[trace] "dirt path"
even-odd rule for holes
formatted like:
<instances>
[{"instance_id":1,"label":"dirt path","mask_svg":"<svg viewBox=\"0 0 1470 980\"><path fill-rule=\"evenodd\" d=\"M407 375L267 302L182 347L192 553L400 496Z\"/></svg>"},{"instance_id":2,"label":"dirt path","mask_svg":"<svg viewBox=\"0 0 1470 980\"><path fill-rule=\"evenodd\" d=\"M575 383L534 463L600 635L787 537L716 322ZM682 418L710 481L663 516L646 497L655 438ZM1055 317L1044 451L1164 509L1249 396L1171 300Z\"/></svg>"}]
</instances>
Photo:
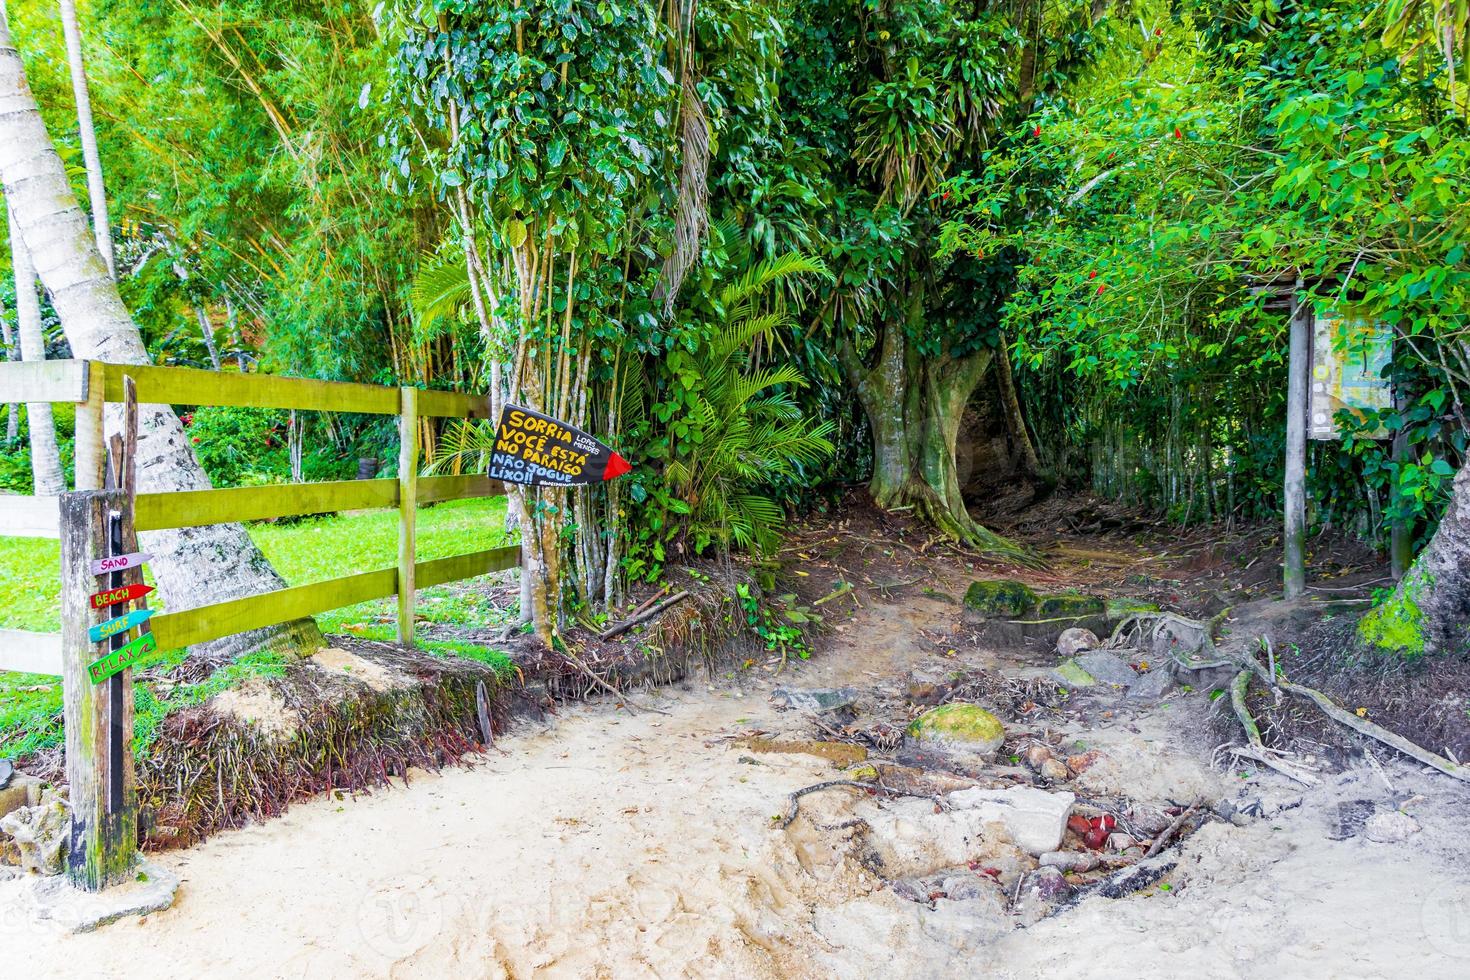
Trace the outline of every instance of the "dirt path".
<instances>
[{"instance_id":1,"label":"dirt path","mask_svg":"<svg viewBox=\"0 0 1470 980\"><path fill-rule=\"evenodd\" d=\"M1323 815L1337 799L1386 799L1390 794L1370 771L1334 777L1292 809L1301 794L1273 781L1239 788L1276 814L1243 827L1213 822L1186 843L1173 887L1114 901L1092 897L1073 910L1022 930L970 916L963 903L940 899L933 908L901 900L821 833L772 827L789 791L836 775L826 761L802 754L750 754L728 737L752 728L795 731L795 713L777 713L765 678L743 691L726 683L640 698L668 715L596 705L563 712L546 732L531 723L471 769L416 776L409 788L294 806L286 816L159 859L185 879L174 909L77 938L43 933L19 910L21 883L0 883L0 933L7 976L447 977L458 976L942 977L963 975L1145 977L1462 977L1470 973L1470 886L1462 826L1465 803L1445 782L1389 767L1396 800L1408 799L1424 830L1400 845L1329 840ZM837 634L837 649L778 681L816 687L844 682L870 689L896 685L911 666L936 656L910 641L914 630L943 625L953 606L923 600L864 609ZM1154 720L1089 731L1093 742L1132 762L1112 778L1226 780L1167 742L1167 714ZM844 792L810 797L816 811L878 806Z\"/></svg>"}]
</instances>

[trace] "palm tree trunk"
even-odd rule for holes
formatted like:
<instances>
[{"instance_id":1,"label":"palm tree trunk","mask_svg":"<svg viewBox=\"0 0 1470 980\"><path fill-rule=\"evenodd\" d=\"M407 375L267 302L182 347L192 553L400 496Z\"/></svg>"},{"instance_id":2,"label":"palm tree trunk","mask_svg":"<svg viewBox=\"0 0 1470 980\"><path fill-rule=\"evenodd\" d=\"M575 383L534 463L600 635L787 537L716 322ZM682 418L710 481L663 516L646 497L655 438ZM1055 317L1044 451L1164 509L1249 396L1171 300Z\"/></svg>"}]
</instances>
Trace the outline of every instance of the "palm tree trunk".
<instances>
[{"instance_id":1,"label":"palm tree trunk","mask_svg":"<svg viewBox=\"0 0 1470 980\"><path fill-rule=\"evenodd\" d=\"M20 238L12 211L9 222L21 356L23 361L40 361L45 359L45 346L40 305L37 297L35 272L24 244ZM27 412L34 494L38 496L55 496L67 490L62 473L51 404L42 402L28 404Z\"/></svg>"},{"instance_id":2,"label":"palm tree trunk","mask_svg":"<svg viewBox=\"0 0 1470 980\"><path fill-rule=\"evenodd\" d=\"M15 345L15 339L6 315L3 301L0 301L0 338L3 342L6 361L13 362L20 360L19 352ZM13 445L18 438L19 432L19 404L10 402L7 407L7 424L5 440L5 445Z\"/></svg>"},{"instance_id":3,"label":"palm tree trunk","mask_svg":"<svg viewBox=\"0 0 1470 980\"><path fill-rule=\"evenodd\" d=\"M15 217L13 227L23 240L58 313L75 357L143 365L150 361L139 330L127 310L94 243L26 80L23 65L10 36L0 3L0 180ZM239 524L151 532L143 535L143 547L154 554L161 599L173 612L279 589L285 584ZM209 489L211 482L194 457L179 419L168 405L139 405L138 489L145 492ZM292 655L322 644L321 635L309 619L234 636L195 647L194 653L218 664L248 650L271 649Z\"/></svg>"},{"instance_id":4,"label":"palm tree trunk","mask_svg":"<svg viewBox=\"0 0 1470 980\"><path fill-rule=\"evenodd\" d=\"M199 323L201 336L211 362L213 370L217 372L221 370L221 360L214 337L213 328L206 311L202 306L195 306L196 317Z\"/></svg>"},{"instance_id":5,"label":"palm tree trunk","mask_svg":"<svg viewBox=\"0 0 1470 980\"><path fill-rule=\"evenodd\" d=\"M59 0L59 4L78 119L79 134L87 176L88 194L90 200L96 245L110 276L116 279L116 268L105 189L81 47L81 38L74 0Z\"/></svg>"}]
</instances>

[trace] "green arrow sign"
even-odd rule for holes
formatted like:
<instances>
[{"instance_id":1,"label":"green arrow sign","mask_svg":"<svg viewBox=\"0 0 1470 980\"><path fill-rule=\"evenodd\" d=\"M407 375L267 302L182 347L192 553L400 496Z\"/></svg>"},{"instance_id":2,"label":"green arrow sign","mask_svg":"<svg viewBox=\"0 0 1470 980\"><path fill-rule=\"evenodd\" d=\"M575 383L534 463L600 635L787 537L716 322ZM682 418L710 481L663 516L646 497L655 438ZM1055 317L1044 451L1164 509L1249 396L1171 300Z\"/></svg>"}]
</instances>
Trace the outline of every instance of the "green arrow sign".
<instances>
[{"instance_id":1,"label":"green arrow sign","mask_svg":"<svg viewBox=\"0 0 1470 980\"><path fill-rule=\"evenodd\" d=\"M153 615L155 611L146 609L134 611L93 626L89 630L90 639L94 642L100 642L107 638L123 632L146 621Z\"/></svg>"},{"instance_id":2,"label":"green arrow sign","mask_svg":"<svg viewBox=\"0 0 1470 980\"><path fill-rule=\"evenodd\" d=\"M112 651L88 666L88 672L93 683L97 684L122 671L146 654L154 651L157 647L155 637L150 633L145 633L120 649Z\"/></svg>"}]
</instances>

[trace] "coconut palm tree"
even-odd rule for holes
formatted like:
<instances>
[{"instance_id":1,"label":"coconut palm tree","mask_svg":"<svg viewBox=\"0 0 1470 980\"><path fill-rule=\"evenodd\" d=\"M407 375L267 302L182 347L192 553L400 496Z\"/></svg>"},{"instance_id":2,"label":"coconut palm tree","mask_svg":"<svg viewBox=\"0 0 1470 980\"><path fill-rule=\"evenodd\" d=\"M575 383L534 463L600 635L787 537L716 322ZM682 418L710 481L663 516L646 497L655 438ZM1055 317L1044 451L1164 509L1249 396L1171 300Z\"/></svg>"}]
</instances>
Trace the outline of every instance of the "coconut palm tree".
<instances>
[{"instance_id":1,"label":"coconut palm tree","mask_svg":"<svg viewBox=\"0 0 1470 980\"><path fill-rule=\"evenodd\" d=\"M103 176L93 120L89 88L84 67L80 33L74 0L59 0L59 4L68 57L69 68L77 110L80 141L87 173L87 183L97 247L110 276L116 279L116 269Z\"/></svg>"},{"instance_id":2,"label":"coconut palm tree","mask_svg":"<svg viewBox=\"0 0 1470 980\"><path fill-rule=\"evenodd\" d=\"M17 230L17 224L12 212L9 216L10 240L14 275L21 359L25 361L45 360L45 346L41 312L36 289L36 277L29 253ZM51 404L42 402L29 404L27 411L34 493L38 496L55 496L66 490L55 431Z\"/></svg>"}]
</instances>

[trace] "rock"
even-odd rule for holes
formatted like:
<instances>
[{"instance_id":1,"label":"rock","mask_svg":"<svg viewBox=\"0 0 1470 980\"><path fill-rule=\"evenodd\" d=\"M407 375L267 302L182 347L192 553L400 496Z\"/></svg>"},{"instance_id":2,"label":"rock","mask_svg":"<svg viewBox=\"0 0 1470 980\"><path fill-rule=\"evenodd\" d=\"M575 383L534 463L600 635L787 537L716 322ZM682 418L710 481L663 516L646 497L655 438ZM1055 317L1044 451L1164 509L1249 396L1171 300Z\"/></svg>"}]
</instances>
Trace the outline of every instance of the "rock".
<instances>
[{"instance_id":1,"label":"rock","mask_svg":"<svg viewBox=\"0 0 1470 980\"><path fill-rule=\"evenodd\" d=\"M1026 889L1034 898L1044 901L1050 901L1065 896L1072 888L1066 881L1062 870L1047 865L1038 869L1027 877L1025 883Z\"/></svg>"},{"instance_id":2,"label":"rock","mask_svg":"<svg viewBox=\"0 0 1470 980\"><path fill-rule=\"evenodd\" d=\"M869 763L864 763L849 768L843 772L844 778L864 782L876 782L879 778L879 773L875 766Z\"/></svg>"},{"instance_id":3,"label":"rock","mask_svg":"<svg viewBox=\"0 0 1470 980\"><path fill-rule=\"evenodd\" d=\"M865 816L867 842L886 876L922 876L974 862L1003 868L1019 868L1026 854L1011 841L1007 825L998 822L992 812L961 808L937 812L934 803L927 799L905 798L885 801L879 809Z\"/></svg>"},{"instance_id":4,"label":"rock","mask_svg":"<svg viewBox=\"0 0 1470 980\"><path fill-rule=\"evenodd\" d=\"M1076 657L1077 664L1090 675L1102 683L1127 687L1135 682L1138 675L1128 664L1115 654L1105 651L1093 650Z\"/></svg>"},{"instance_id":5,"label":"rock","mask_svg":"<svg viewBox=\"0 0 1470 980\"><path fill-rule=\"evenodd\" d=\"M1119 597L1106 600L1105 609L1105 614L1110 621L1117 622L1135 615L1154 613L1158 613L1162 611L1159 604L1133 598Z\"/></svg>"},{"instance_id":6,"label":"rock","mask_svg":"<svg viewBox=\"0 0 1470 980\"><path fill-rule=\"evenodd\" d=\"M898 897L911 902L926 903L930 901L929 895L930 891L928 879L924 878L905 877L895 879L889 883L890 890Z\"/></svg>"},{"instance_id":7,"label":"rock","mask_svg":"<svg viewBox=\"0 0 1470 980\"><path fill-rule=\"evenodd\" d=\"M1102 597L1069 593L1040 596L1037 608L1037 616L1041 619L1056 619L1064 617L1084 618L1101 615L1105 612L1105 603Z\"/></svg>"},{"instance_id":8,"label":"rock","mask_svg":"<svg viewBox=\"0 0 1470 980\"><path fill-rule=\"evenodd\" d=\"M1013 618L1023 615L1033 608L1037 601L1036 593L1025 584L1012 580L979 580L971 584L965 595L964 604L967 611L981 618Z\"/></svg>"},{"instance_id":9,"label":"rock","mask_svg":"<svg viewBox=\"0 0 1470 980\"><path fill-rule=\"evenodd\" d=\"M1064 872L1085 872L1094 869L1101 861L1096 855L1089 852L1057 851L1050 851L1039 856L1039 863L1044 867L1056 868Z\"/></svg>"},{"instance_id":10,"label":"rock","mask_svg":"<svg viewBox=\"0 0 1470 980\"><path fill-rule=\"evenodd\" d=\"M1102 757L1098 750L1090 750L1083 753L1067 756L1066 763L1069 769L1074 775L1079 775L1085 772Z\"/></svg>"},{"instance_id":11,"label":"rock","mask_svg":"<svg viewBox=\"0 0 1470 980\"><path fill-rule=\"evenodd\" d=\"M1132 807L1127 811L1128 821L1141 832L1152 835L1160 833L1172 823L1172 818L1159 807L1140 804ZM1224 805L1229 809L1228 813L1222 813L1218 805L1213 811L1223 819L1228 819L1229 814L1234 812L1233 807L1228 802Z\"/></svg>"},{"instance_id":12,"label":"rock","mask_svg":"<svg viewBox=\"0 0 1470 980\"><path fill-rule=\"evenodd\" d=\"M994 892L997 886L994 882L975 874L946 876L940 884L940 888L950 900L965 901L989 898Z\"/></svg>"},{"instance_id":13,"label":"rock","mask_svg":"<svg viewBox=\"0 0 1470 980\"><path fill-rule=\"evenodd\" d=\"M0 789L0 818L23 806L36 806L39 802L44 785L40 779L24 774L14 775L9 784Z\"/></svg>"},{"instance_id":14,"label":"rock","mask_svg":"<svg viewBox=\"0 0 1470 980\"><path fill-rule=\"evenodd\" d=\"M1025 749L1023 757L1029 767L1038 771L1044 763L1054 757L1050 748L1040 743L1032 743Z\"/></svg>"},{"instance_id":15,"label":"rock","mask_svg":"<svg viewBox=\"0 0 1470 980\"><path fill-rule=\"evenodd\" d=\"M1074 813L1068 817L1067 824L1067 830L1072 833L1080 837L1086 834L1091 829L1091 824L1087 817Z\"/></svg>"},{"instance_id":16,"label":"rock","mask_svg":"<svg viewBox=\"0 0 1470 980\"><path fill-rule=\"evenodd\" d=\"M1070 778L1070 772L1065 764L1053 758L1045 760L1039 771L1040 775L1051 782L1064 782Z\"/></svg>"},{"instance_id":17,"label":"rock","mask_svg":"<svg viewBox=\"0 0 1470 980\"><path fill-rule=\"evenodd\" d=\"M1159 700L1174 689L1174 678L1167 666L1159 666L1141 675L1129 685L1126 698L1138 700Z\"/></svg>"},{"instance_id":18,"label":"rock","mask_svg":"<svg viewBox=\"0 0 1470 980\"><path fill-rule=\"evenodd\" d=\"M784 687L778 687L771 693L771 700L788 708L817 712L828 712L840 710L851 706L855 703L858 693L855 688L848 687L833 689L800 689Z\"/></svg>"},{"instance_id":19,"label":"rock","mask_svg":"<svg viewBox=\"0 0 1470 980\"><path fill-rule=\"evenodd\" d=\"M0 830L11 836L18 850L19 866L44 875L61 874L70 827L69 812L66 805L55 799L38 805L21 807L0 819Z\"/></svg>"},{"instance_id":20,"label":"rock","mask_svg":"<svg viewBox=\"0 0 1470 980\"><path fill-rule=\"evenodd\" d=\"M1379 843L1400 843L1421 829L1419 823L1414 817L1397 810L1377 812L1365 822L1364 834L1371 841Z\"/></svg>"},{"instance_id":21,"label":"rock","mask_svg":"<svg viewBox=\"0 0 1470 980\"><path fill-rule=\"evenodd\" d=\"M927 711L912 722L906 730L907 734L921 741L930 741L987 759L992 758L1003 743L1005 734L1003 725L994 715L977 705L960 703L950 703Z\"/></svg>"},{"instance_id":22,"label":"rock","mask_svg":"<svg viewBox=\"0 0 1470 980\"><path fill-rule=\"evenodd\" d=\"M1082 652L1095 649L1100 646L1101 642L1095 633L1088 629L1077 627L1072 627L1063 631L1057 639L1057 654L1063 658L1071 658Z\"/></svg>"},{"instance_id":23,"label":"rock","mask_svg":"<svg viewBox=\"0 0 1470 980\"><path fill-rule=\"evenodd\" d=\"M1065 661L1052 671L1052 677L1065 688L1074 689L1093 687L1097 684L1097 679L1080 666L1074 658Z\"/></svg>"},{"instance_id":24,"label":"rock","mask_svg":"<svg viewBox=\"0 0 1470 980\"><path fill-rule=\"evenodd\" d=\"M951 793L945 798L949 804L959 810L979 814L983 820L1002 822L1016 846L1034 855L1056 850L1060 845L1075 798L1071 792L1049 792L1031 787L1018 786L1001 790L971 789Z\"/></svg>"},{"instance_id":25,"label":"rock","mask_svg":"<svg viewBox=\"0 0 1470 980\"><path fill-rule=\"evenodd\" d=\"M1115 832L1108 835L1107 842L1108 849L1117 852L1122 852L1131 847L1136 843L1130 835L1120 832Z\"/></svg>"},{"instance_id":26,"label":"rock","mask_svg":"<svg viewBox=\"0 0 1470 980\"><path fill-rule=\"evenodd\" d=\"M141 859L132 870L132 879L97 892L83 891L72 886L66 878L60 876L41 880L35 884L32 896L38 918L56 923L71 933L86 933L129 916L144 916L171 907L179 884L179 878L168 870Z\"/></svg>"},{"instance_id":27,"label":"rock","mask_svg":"<svg viewBox=\"0 0 1470 980\"><path fill-rule=\"evenodd\" d=\"M5 788L9 784L14 773L14 765L9 759L0 759L0 789Z\"/></svg>"}]
</instances>

